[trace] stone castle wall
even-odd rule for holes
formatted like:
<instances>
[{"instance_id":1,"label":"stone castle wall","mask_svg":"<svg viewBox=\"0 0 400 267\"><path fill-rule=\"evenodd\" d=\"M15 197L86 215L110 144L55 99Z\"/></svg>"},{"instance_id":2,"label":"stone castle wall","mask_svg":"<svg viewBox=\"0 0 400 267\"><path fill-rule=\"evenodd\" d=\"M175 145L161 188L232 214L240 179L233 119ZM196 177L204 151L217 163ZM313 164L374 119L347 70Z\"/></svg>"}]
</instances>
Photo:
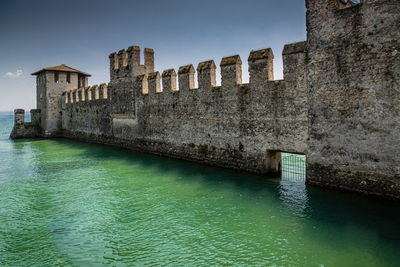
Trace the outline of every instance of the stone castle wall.
<instances>
[{"instance_id":1,"label":"stone castle wall","mask_svg":"<svg viewBox=\"0 0 400 267\"><path fill-rule=\"evenodd\" d=\"M10 135L11 140L12 139L33 138L37 138L42 136L41 125L41 110L37 109L32 109L30 112L31 118L31 122L25 122L25 111L22 109L14 109L14 126Z\"/></svg>"},{"instance_id":2,"label":"stone castle wall","mask_svg":"<svg viewBox=\"0 0 400 267\"><path fill-rule=\"evenodd\" d=\"M400 24L400 4L398 0L368 0L359 5L344 9L336 9L332 1L308 0L307 5L307 22L309 61L307 82L309 93L310 136L307 172L307 183L362 192L377 195L396 197L400 196L400 132L400 32L398 28Z\"/></svg>"},{"instance_id":3,"label":"stone castle wall","mask_svg":"<svg viewBox=\"0 0 400 267\"><path fill-rule=\"evenodd\" d=\"M177 72L172 69L161 72L154 72L154 50L144 49L144 65L140 61L140 49L136 46L110 54L110 82L99 86L70 90L64 93L62 103L55 108L62 107L61 136L76 139L119 146L157 154L259 173L276 172L279 168L280 151L307 155L307 183L320 186L329 187L400 199L400 157L396 156L400 149L400 91L400 6L398 0L365 0L360 4L339 0L306 0L307 12L307 41L286 45L283 52L284 70L284 80L277 81L273 79L273 54L270 48L251 52L248 59L250 79L249 84L242 84L242 62L239 56L226 57L220 62L221 72L221 86L216 86L216 66L213 60L199 63L196 69L192 65L182 66ZM14 137L24 136L23 124L16 121ZM198 88L195 88L195 77L197 73ZM17 112L16 118L22 115Z\"/></svg>"},{"instance_id":4,"label":"stone castle wall","mask_svg":"<svg viewBox=\"0 0 400 267\"><path fill-rule=\"evenodd\" d=\"M143 70L141 75L131 75L127 69L129 65L124 56L125 51L118 53L119 59L126 64L118 65L119 71L114 70L116 66L114 54L111 54L112 78L107 87L109 98L85 101L81 96L95 91L98 87L68 91L63 112L63 131L66 136L102 143L109 143L158 154L204 162L216 165L263 173L277 170L270 162L271 155L279 151L306 153L307 127L307 98L305 82L305 42L286 46L284 51L285 73L285 81L271 81L273 53L270 49L251 52L249 58L250 84L241 84L241 60L239 56L228 57L221 60L222 86L216 86L214 61L203 62L198 65L197 70L199 88L193 88L195 71L192 65L180 67L177 77L175 70L164 71L161 78L160 73ZM179 80L179 91L175 84Z\"/></svg>"},{"instance_id":5,"label":"stone castle wall","mask_svg":"<svg viewBox=\"0 0 400 267\"><path fill-rule=\"evenodd\" d=\"M108 96L108 87L106 84L102 84L84 88L71 90L64 93L62 124L62 130L64 134L69 133L79 133L90 136L110 136L111 132L110 125L110 114L111 108Z\"/></svg>"}]
</instances>

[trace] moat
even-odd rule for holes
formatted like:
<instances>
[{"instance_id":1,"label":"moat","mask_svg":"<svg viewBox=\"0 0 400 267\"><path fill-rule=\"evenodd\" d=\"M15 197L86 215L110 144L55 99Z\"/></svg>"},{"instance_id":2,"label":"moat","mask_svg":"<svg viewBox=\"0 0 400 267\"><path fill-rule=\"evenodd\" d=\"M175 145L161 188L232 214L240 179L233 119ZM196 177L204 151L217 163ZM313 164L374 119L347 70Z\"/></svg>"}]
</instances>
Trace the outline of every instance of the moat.
<instances>
[{"instance_id":1,"label":"moat","mask_svg":"<svg viewBox=\"0 0 400 267\"><path fill-rule=\"evenodd\" d=\"M262 177L165 158L107 147L60 139L10 141L8 136L13 124L13 113L0 113L0 266L64 265L96 266L101 265L152 265L162 263L166 265L233 265L360 266L390 266L400 262L400 218L398 204L347 194L307 187L303 183L282 182L279 177Z\"/></svg>"}]
</instances>

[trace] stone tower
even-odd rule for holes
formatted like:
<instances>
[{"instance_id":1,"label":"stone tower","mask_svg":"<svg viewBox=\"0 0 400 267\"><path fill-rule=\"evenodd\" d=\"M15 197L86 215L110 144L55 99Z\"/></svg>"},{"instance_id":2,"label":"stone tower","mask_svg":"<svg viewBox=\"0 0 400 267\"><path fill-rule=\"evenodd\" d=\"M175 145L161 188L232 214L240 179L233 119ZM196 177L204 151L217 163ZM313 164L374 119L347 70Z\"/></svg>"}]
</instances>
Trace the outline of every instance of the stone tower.
<instances>
[{"instance_id":1,"label":"stone tower","mask_svg":"<svg viewBox=\"0 0 400 267\"><path fill-rule=\"evenodd\" d=\"M400 96L399 92L400 84L400 32L398 28L400 21L400 6L398 0L387 0L383 1L365 0L357 5L343 5L343 0L307 0L307 45L308 51L307 80L309 104L309 151L307 159L307 180L309 184L326 186L399 198L400 186L400 159L398 155L400 148Z\"/></svg>"},{"instance_id":2,"label":"stone tower","mask_svg":"<svg viewBox=\"0 0 400 267\"><path fill-rule=\"evenodd\" d=\"M85 87L88 85L88 79L91 75L81 71L72 68L63 64L61 65L44 68L31 74L36 76L36 80L37 84L36 88L37 98L37 109L41 111L41 135L45 137L51 137L57 135L57 134L61 128L61 117L62 107L61 103L62 97L62 93L68 90Z\"/></svg>"}]
</instances>

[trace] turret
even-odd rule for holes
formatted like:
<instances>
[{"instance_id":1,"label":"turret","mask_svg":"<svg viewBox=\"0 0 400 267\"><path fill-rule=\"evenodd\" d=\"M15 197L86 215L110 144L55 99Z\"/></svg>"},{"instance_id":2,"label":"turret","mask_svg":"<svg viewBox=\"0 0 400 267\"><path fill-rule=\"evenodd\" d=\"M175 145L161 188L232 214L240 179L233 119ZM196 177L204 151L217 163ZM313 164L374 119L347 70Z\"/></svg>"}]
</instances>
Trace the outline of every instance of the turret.
<instances>
[{"instance_id":1,"label":"turret","mask_svg":"<svg viewBox=\"0 0 400 267\"><path fill-rule=\"evenodd\" d=\"M43 136L48 137L56 136L61 128L61 120L62 102L63 98L62 94L66 91L87 86L89 74L67 66L65 64L56 66L44 68L31 74L37 76L37 109L41 111L41 130Z\"/></svg>"},{"instance_id":2,"label":"turret","mask_svg":"<svg viewBox=\"0 0 400 267\"><path fill-rule=\"evenodd\" d=\"M130 46L127 50L123 49L118 52L119 53L114 52L109 55L110 65L110 78L111 82L122 79L131 79L135 80L140 75L146 75L146 78L150 73L154 72L154 50L149 48L144 48L144 64L141 64L140 59L140 47L136 46Z\"/></svg>"}]
</instances>

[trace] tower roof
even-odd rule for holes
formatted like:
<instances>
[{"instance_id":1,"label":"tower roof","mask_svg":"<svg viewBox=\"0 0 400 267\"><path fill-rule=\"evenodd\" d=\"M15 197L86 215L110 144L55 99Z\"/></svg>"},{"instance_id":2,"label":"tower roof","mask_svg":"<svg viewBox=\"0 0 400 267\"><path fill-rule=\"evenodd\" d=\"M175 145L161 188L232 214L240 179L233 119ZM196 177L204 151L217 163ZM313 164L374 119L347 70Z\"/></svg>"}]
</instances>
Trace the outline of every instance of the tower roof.
<instances>
[{"instance_id":1,"label":"tower roof","mask_svg":"<svg viewBox=\"0 0 400 267\"><path fill-rule=\"evenodd\" d=\"M41 72L48 71L56 71L69 72L76 73L80 74L84 76L90 77L91 75L82 71L72 68L64 64L61 65L49 67L44 68L31 74L32 75L37 75L41 73Z\"/></svg>"}]
</instances>

